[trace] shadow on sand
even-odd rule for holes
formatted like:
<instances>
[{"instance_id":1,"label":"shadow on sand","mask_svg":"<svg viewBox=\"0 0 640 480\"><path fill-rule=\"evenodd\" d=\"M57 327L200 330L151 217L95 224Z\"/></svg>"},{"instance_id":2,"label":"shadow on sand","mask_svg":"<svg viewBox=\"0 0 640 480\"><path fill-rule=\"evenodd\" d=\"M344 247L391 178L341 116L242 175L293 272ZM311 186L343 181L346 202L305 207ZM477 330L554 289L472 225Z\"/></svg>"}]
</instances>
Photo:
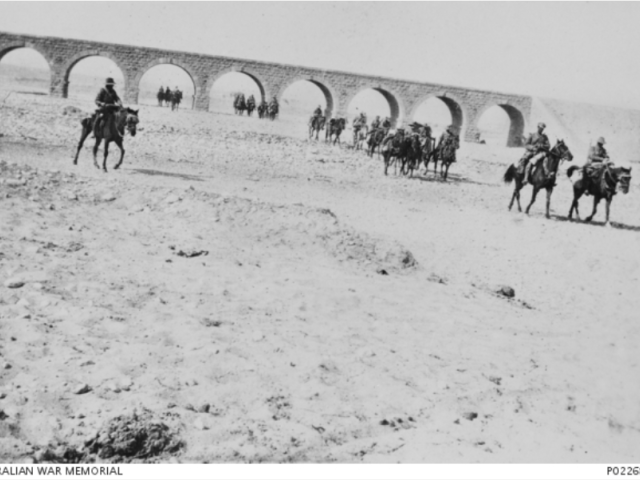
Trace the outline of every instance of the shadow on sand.
<instances>
[{"instance_id":1,"label":"shadow on sand","mask_svg":"<svg viewBox=\"0 0 640 480\"><path fill-rule=\"evenodd\" d=\"M155 176L165 176L175 178L179 178L184 180L193 181L203 181L203 178L199 176L162 171L150 169L133 168L135 169L126 169L132 172L146 175Z\"/></svg>"},{"instance_id":2,"label":"shadow on sand","mask_svg":"<svg viewBox=\"0 0 640 480\"><path fill-rule=\"evenodd\" d=\"M595 227L605 227L605 221L595 221L587 222L583 220L577 220L576 218L570 219L566 216L562 216L555 214L551 214L551 219L555 221L563 222L576 223L588 225ZM640 232L640 226L635 226L611 221L610 223L612 228L637 232Z\"/></svg>"},{"instance_id":3,"label":"shadow on sand","mask_svg":"<svg viewBox=\"0 0 640 480\"><path fill-rule=\"evenodd\" d=\"M460 184L479 185L483 186L498 187L501 185L497 183L491 183L475 181L461 175L453 173L449 173L446 181L441 178L440 173L434 176L430 171L426 176L424 173L414 173L413 179L429 183L440 183L447 184L445 183ZM408 176L403 178L409 178Z\"/></svg>"}]
</instances>

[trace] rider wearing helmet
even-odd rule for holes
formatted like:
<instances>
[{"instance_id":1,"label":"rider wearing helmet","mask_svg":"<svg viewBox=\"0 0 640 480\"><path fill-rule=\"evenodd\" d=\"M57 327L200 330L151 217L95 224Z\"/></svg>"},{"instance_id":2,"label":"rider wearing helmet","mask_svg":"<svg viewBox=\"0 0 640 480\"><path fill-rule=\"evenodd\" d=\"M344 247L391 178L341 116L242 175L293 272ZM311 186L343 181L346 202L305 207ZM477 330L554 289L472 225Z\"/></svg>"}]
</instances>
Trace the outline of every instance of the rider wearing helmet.
<instances>
[{"instance_id":1,"label":"rider wearing helmet","mask_svg":"<svg viewBox=\"0 0 640 480\"><path fill-rule=\"evenodd\" d=\"M540 121L537 132L530 134L525 144L526 151L520 161L519 168L524 168L525 178L524 176L523 184L527 184L529 178L533 169L550 149L550 143L547 136L544 132L546 125Z\"/></svg>"},{"instance_id":2,"label":"rider wearing helmet","mask_svg":"<svg viewBox=\"0 0 640 480\"><path fill-rule=\"evenodd\" d=\"M98 108L95 113L96 113L93 127L94 136L102 119L105 118L114 111L114 107L122 107L122 103L117 93L114 88L115 82L113 78L110 77L106 79L105 86L101 89L96 98L95 102Z\"/></svg>"}]
</instances>

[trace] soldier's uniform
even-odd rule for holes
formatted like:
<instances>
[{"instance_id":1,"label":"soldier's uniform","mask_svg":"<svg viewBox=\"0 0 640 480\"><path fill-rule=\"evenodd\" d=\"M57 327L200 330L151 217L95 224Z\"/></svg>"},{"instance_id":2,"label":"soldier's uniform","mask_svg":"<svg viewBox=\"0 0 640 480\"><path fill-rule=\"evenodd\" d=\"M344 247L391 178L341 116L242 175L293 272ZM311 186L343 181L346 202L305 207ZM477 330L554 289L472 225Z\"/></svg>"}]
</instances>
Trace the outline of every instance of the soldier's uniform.
<instances>
[{"instance_id":1,"label":"soldier's uniform","mask_svg":"<svg viewBox=\"0 0 640 480\"><path fill-rule=\"evenodd\" d=\"M98 127L99 123L105 116L113 111L113 106L121 106L122 103L117 93L113 87L115 85L115 81L110 77L106 79L105 86L101 89L96 98L95 102L98 108L95 113L95 118L93 127L94 135Z\"/></svg>"},{"instance_id":2,"label":"soldier's uniform","mask_svg":"<svg viewBox=\"0 0 640 480\"><path fill-rule=\"evenodd\" d=\"M321 117L322 115L322 110L320 106L319 106L315 109L314 113L314 117L317 118Z\"/></svg>"},{"instance_id":3,"label":"soldier's uniform","mask_svg":"<svg viewBox=\"0 0 640 480\"><path fill-rule=\"evenodd\" d=\"M533 168L550 148L550 143L548 137L543 131L547 126L543 123L538 123L538 132L531 133L525 143L525 152L523 156L520 160L518 168L522 173L523 170L525 174L524 183L526 184L529 176Z\"/></svg>"},{"instance_id":4,"label":"soldier's uniform","mask_svg":"<svg viewBox=\"0 0 640 480\"><path fill-rule=\"evenodd\" d=\"M373 130L379 128L381 123L379 115L378 117L377 115L373 121L372 120L371 129Z\"/></svg>"},{"instance_id":5,"label":"soldier's uniform","mask_svg":"<svg viewBox=\"0 0 640 480\"><path fill-rule=\"evenodd\" d=\"M438 144L436 148L439 156L441 156L441 154L444 150L448 150L452 158L452 162L456 162L456 151L460 146L460 142L459 137L456 132L456 127L452 125L447 128L447 129L440 137Z\"/></svg>"},{"instance_id":6,"label":"soldier's uniform","mask_svg":"<svg viewBox=\"0 0 640 480\"><path fill-rule=\"evenodd\" d=\"M585 179L586 182L597 181L601 171L605 168L605 166L611 163L609 156L604 146L605 140L601 136L598 140L596 145L589 148L589 154L588 152L587 162L584 167ZM588 195L588 188L587 193Z\"/></svg>"}]
</instances>

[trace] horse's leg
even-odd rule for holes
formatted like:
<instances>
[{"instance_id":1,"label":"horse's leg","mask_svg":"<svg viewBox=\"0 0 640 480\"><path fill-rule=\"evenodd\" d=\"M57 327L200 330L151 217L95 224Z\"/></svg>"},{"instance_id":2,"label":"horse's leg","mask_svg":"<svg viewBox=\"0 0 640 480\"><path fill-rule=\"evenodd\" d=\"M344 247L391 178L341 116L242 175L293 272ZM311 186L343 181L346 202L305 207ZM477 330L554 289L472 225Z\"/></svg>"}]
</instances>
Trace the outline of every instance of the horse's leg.
<instances>
[{"instance_id":1,"label":"horse's leg","mask_svg":"<svg viewBox=\"0 0 640 480\"><path fill-rule=\"evenodd\" d=\"M534 185L533 187L533 191L532 196L530 203L526 209L525 213L528 215L531 207L535 201L536 198L539 190L539 187L538 187Z\"/></svg>"},{"instance_id":2,"label":"horse's leg","mask_svg":"<svg viewBox=\"0 0 640 480\"><path fill-rule=\"evenodd\" d=\"M517 182L516 185L515 184L514 189L511 200L508 207L508 209L510 212L515 201L517 193Z\"/></svg>"},{"instance_id":3,"label":"horse's leg","mask_svg":"<svg viewBox=\"0 0 640 480\"><path fill-rule=\"evenodd\" d=\"M546 207L546 218L549 219L550 217L550 202L551 196L553 189L552 187L549 187L545 190L547 190Z\"/></svg>"},{"instance_id":4,"label":"horse's leg","mask_svg":"<svg viewBox=\"0 0 640 480\"><path fill-rule=\"evenodd\" d=\"M597 211L597 206L600 200L600 197L596 195L594 195L593 210L591 215L584 220L587 222L591 222Z\"/></svg>"},{"instance_id":5,"label":"horse's leg","mask_svg":"<svg viewBox=\"0 0 640 480\"><path fill-rule=\"evenodd\" d=\"M444 179L446 181L448 177L448 171L450 167L451 163L447 163L446 166L445 170Z\"/></svg>"},{"instance_id":6,"label":"horse's leg","mask_svg":"<svg viewBox=\"0 0 640 480\"><path fill-rule=\"evenodd\" d=\"M611 196L607 196L606 199L606 216L605 225L606 227L610 227L609 215L610 213L610 207L612 200L613 197Z\"/></svg>"},{"instance_id":7,"label":"horse's leg","mask_svg":"<svg viewBox=\"0 0 640 480\"><path fill-rule=\"evenodd\" d=\"M114 167L115 170L119 169L123 161L125 153L125 150L123 146L123 142L122 138L118 138L114 140L121 152L121 156L119 161Z\"/></svg>"},{"instance_id":8,"label":"horse's leg","mask_svg":"<svg viewBox=\"0 0 640 480\"><path fill-rule=\"evenodd\" d=\"M98 169L100 169L99 165L97 161L97 154L99 146L103 138L96 136L96 140L95 144L93 148L93 154L94 166Z\"/></svg>"},{"instance_id":9,"label":"horse's leg","mask_svg":"<svg viewBox=\"0 0 640 480\"><path fill-rule=\"evenodd\" d=\"M103 169L104 172L107 173L107 166L108 149L110 141L105 139L104 150Z\"/></svg>"},{"instance_id":10,"label":"horse's leg","mask_svg":"<svg viewBox=\"0 0 640 480\"><path fill-rule=\"evenodd\" d=\"M90 126L82 124L83 128L77 150L74 160L73 164L76 165L78 160L79 154L87 137L88 137L91 131L91 130Z\"/></svg>"}]
</instances>

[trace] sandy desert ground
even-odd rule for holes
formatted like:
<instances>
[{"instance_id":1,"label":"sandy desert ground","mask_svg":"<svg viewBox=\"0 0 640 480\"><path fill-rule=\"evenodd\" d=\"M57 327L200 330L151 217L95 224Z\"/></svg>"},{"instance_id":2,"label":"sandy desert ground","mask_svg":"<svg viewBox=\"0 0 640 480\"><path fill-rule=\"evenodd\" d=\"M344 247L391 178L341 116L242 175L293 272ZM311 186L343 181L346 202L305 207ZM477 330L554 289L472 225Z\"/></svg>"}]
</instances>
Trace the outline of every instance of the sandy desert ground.
<instances>
[{"instance_id":1,"label":"sandy desert ground","mask_svg":"<svg viewBox=\"0 0 640 480\"><path fill-rule=\"evenodd\" d=\"M640 217L637 173L628 195L617 194L612 206L613 228L604 228L602 207L593 224L566 221L572 190L564 172L552 199L552 219L545 219L541 197L528 216L506 208L513 188L500 182L505 168L521 155L521 150L464 143L446 184L430 173L413 179L382 175L382 161L359 152L306 139L306 120L269 122L247 117L143 107L138 136L127 139L123 169L105 174L93 168L89 141L77 166L71 165L81 116L66 107L89 111L90 103L13 92L0 109L0 459L6 461L302 462L636 462L640 453L640 289ZM121 432L136 422L155 425L157 447L147 456ZM515 298L498 293L504 285L515 289ZM583 216L591 209L590 198L581 202ZM112 149L109 166L115 165L117 150Z\"/></svg>"}]
</instances>

